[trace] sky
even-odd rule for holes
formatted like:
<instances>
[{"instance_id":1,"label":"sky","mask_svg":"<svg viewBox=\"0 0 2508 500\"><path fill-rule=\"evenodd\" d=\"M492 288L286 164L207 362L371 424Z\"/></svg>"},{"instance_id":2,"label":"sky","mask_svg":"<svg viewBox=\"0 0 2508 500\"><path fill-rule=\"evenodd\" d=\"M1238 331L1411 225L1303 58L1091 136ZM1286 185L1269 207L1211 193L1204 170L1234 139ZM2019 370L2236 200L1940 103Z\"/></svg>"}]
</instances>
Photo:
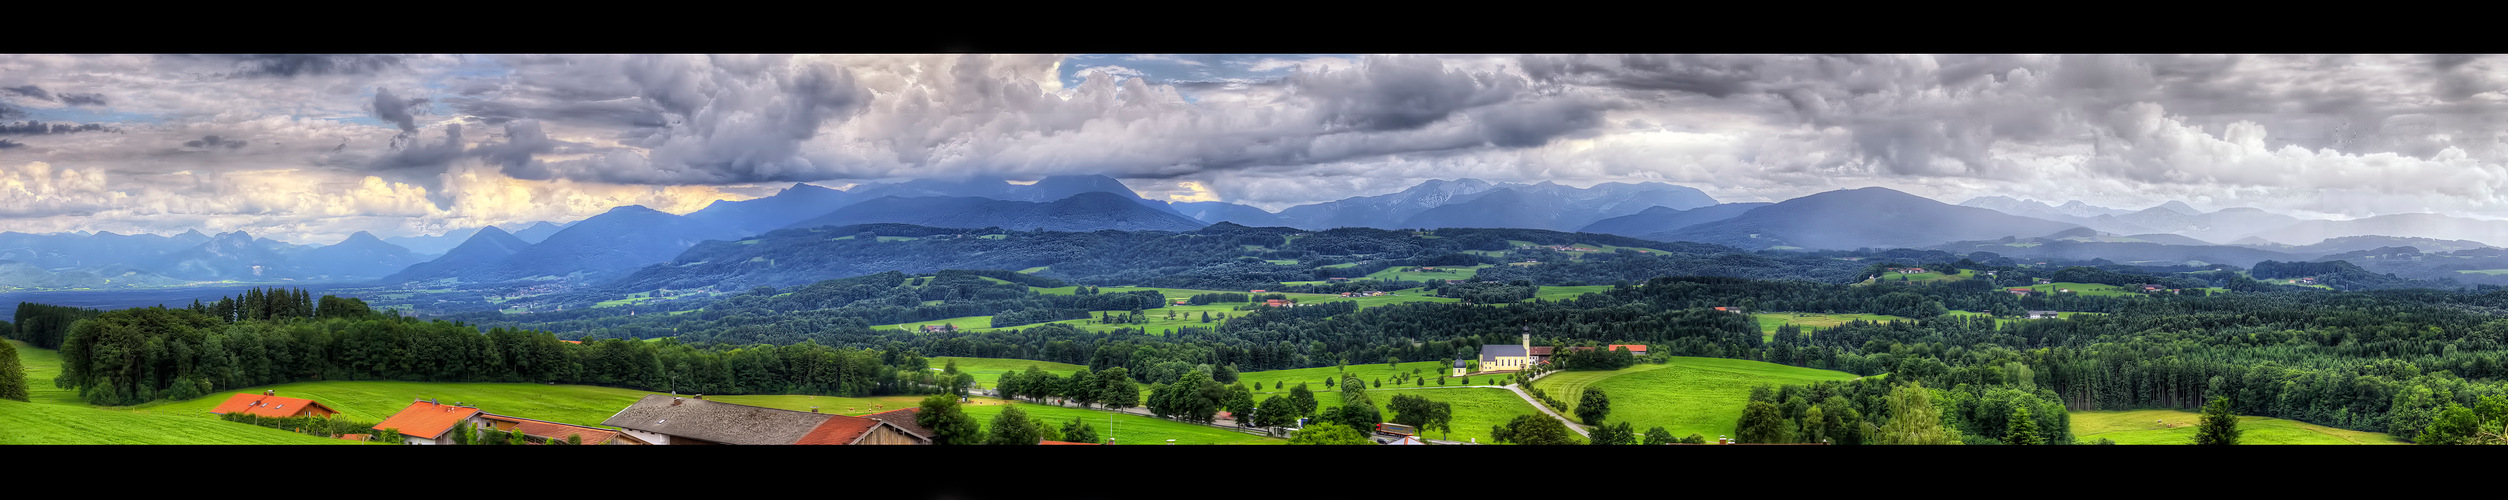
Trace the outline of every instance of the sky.
<instances>
[{"instance_id":1,"label":"sky","mask_svg":"<svg viewBox=\"0 0 2508 500\"><path fill-rule=\"evenodd\" d=\"M482 226L575 221L627 204L686 214L717 200L754 199L801 182L836 187L924 178L1108 174L1153 200L1235 202L1269 209L1398 191L1432 178L1534 183L1664 182L1698 188L1722 202L1777 201L1830 190L1882 186L1954 204L1984 195L2140 209L2177 199L2204 211L2246 206L2317 219L2423 212L2508 219L2508 58L2458 55L1694 55L935 54L927 55L0 55L0 232L247 233L295 243L329 244L360 230L391 238Z\"/></svg>"}]
</instances>

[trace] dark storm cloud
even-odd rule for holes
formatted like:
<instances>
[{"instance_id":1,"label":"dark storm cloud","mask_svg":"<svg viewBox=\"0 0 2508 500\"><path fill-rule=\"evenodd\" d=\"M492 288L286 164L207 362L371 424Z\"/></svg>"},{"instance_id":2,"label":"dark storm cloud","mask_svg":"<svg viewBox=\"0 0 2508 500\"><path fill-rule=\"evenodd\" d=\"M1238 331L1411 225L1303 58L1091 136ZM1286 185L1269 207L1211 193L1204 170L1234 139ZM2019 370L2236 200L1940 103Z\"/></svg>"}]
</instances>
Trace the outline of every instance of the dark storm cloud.
<instances>
[{"instance_id":1,"label":"dark storm cloud","mask_svg":"<svg viewBox=\"0 0 2508 500\"><path fill-rule=\"evenodd\" d=\"M1751 58L1730 58L1694 55L1569 55L1565 56L1528 56L1518 60L1526 74L1537 82L1610 86L1624 89L1689 92L1720 98L1754 90L1761 62Z\"/></svg>"},{"instance_id":2,"label":"dark storm cloud","mask_svg":"<svg viewBox=\"0 0 2508 500\"><path fill-rule=\"evenodd\" d=\"M445 125L446 135L442 143L423 143L416 141L416 134L411 134L412 141L404 147L388 153L375 160L372 167L381 170L401 170L406 169L439 170L464 154L464 150L461 143L461 127L458 123Z\"/></svg>"},{"instance_id":3,"label":"dark storm cloud","mask_svg":"<svg viewBox=\"0 0 2508 500\"><path fill-rule=\"evenodd\" d=\"M424 98L401 98L384 88L377 88L375 96L371 104L371 110L377 119L397 126L405 137L416 132L415 114L428 100Z\"/></svg>"},{"instance_id":4,"label":"dark storm cloud","mask_svg":"<svg viewBox=\"0 0 2508 500\"><path fill-rule=\"evenodd\" d=\"M246 141L234 139L223 139L219 136L209 135L197 140L184 141L184 145L191 148L212 149L224 148L230 150L239 149L246 145Z\"/></svg>"},{"instance_id":5,"label":"dark storm cloud","mask_svg":"<svg viewBox=\"0 0 2508 500\"><path fill-rule=\"evenodd\" d=\"M21 117L25 114L22 110L8 105L4 103L0 103L0 119L11 119Z\"/></svg>"},{"instance_id":6,"label":"dark storm cloud","mask_svg":"<svg viewBox=\"0 0 2508 500\"><path fill-rule=\"evenodd\" d=\"M1543 145L1555 138L1574 132L1590 129L1601 124L1604 107L1595 103L1559 99L1492 106L1471 114L1482 135L1490 144L1503 148L1523 148Z\"/></svg>"},{"instance_id":7,"label":"dark storm cloud","mask_svg":"<svg viewBox=\"0 0 2508 500\"><path fill-rule=\"evenodd\" d=\"M24 147L24 144L4 139L0 139L0 149L11 149Z\"/></svg>"},{"instance_id":8,"label":"dark storm cloud","mask_svg":"<svg viewBox=\"0 0 2508 500\"><path fill-rule=\"evenodd\" d=\"M30 135L63 134L85 132L121 132L118 129L100 124L80 124L55 122L23 121L21 122L0 122L0 135Z\"/></svg>"},{"instance_id":9,"label":"dark storm cloud","mask_svg":"<svg viewBox=\"0 0 2508 500\"><path fill-rule=\"evenodd\" d=\"M1520 78L1508 75L1449 70L1438 59L1422 56L1369 57L1359 68L1325 72L1301 72L1289 77L1287 83L1297 95L1311 100L1322 107L1328 125L1366 131L1401 130L1415 129L1443 120L1461 110L1507 101L1526 90Z\"/></svg>"},{"instance_id":10,"label":"dark storm cloud","mask_svg":"<svg viewBox=\"0 0 2508 500\"><path fill-rule=\"evenodd\" d=\"M26 85L17 87L0 87L0 91L5 91L12 94L23 96L46 101L57 101L52 95L39 87L34 85Z\"/></svg>"},{"instance_id":11,"label":"dark storm cloud","mask_svg":"<svg viewBox=\"0 0 2508 500\"><path fill-rule=\"evenodd\" d=\"M374 73L402 65L403 57L395 55L319 55L297 54L260 55L208 56L215 58L232 58L235 71L226 75L241 78L274 77L293 77L309 75L356 75Z\"/></svg>"},{"instance_id":12,"label":"dark storm cloud","mask_svg":"<svg viewBox=\"0 0 2508 500\"><path fill-rule=\"evenodd\" d=\"M560 147L570 145L563 141L552 140L543 132L539 122L525 120L512 122L505 125L506 141L486 143L471 149L468 153L510 171L534 171L541 170L533 156L558 151Z\"/></svg>"},{"instance_id":13,"label":"dark storm cloud","mask_svg":"<svg viewBox=\"0 0 2508 500\"><path fill-rule=\"evenodd\" d=\"M510 121L527 119L602 127L639 127L646 128L667 126L668 122L659 109L632 98L579 102L526 103L465 97L454 97L443 100L458 112L478 117L490 124L502 124Z\"/></svg>"},{"instance_id":14,"label":"dark storm cloud","mask_svg":"<svg viewBox=\"0 0 2508 500\"><path fill-rule=\"evenodd\" d=\"M59 102L69 105L79 106L88 105L100 106L106 104L104 97L97 93L58 93L50 92L38 86L32 84L15 87L0 87L0 91L33 99L52 102Z\"/></svg>"}]
</instances>

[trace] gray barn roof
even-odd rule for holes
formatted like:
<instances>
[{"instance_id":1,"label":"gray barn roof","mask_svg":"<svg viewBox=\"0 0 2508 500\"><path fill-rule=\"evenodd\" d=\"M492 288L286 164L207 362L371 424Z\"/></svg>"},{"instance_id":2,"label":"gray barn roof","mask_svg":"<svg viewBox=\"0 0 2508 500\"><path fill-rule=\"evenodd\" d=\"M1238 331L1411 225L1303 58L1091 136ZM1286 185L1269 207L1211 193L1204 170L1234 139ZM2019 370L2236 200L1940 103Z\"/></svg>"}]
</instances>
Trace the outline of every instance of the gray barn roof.
<instances>
[{"instance_id":1,"label":"gray barn roof","mask_svg":"<svg viewBox=\"0 0 2508 500\"><path fill-rule=\"evenodd\" d=\"M825 422L832 415L733 404L686 398L673 405L674 396L655 394L647 396L602 423L605 425L726 444L753 445L783 445L794 444Z\"/></svg>"}]
</instances>

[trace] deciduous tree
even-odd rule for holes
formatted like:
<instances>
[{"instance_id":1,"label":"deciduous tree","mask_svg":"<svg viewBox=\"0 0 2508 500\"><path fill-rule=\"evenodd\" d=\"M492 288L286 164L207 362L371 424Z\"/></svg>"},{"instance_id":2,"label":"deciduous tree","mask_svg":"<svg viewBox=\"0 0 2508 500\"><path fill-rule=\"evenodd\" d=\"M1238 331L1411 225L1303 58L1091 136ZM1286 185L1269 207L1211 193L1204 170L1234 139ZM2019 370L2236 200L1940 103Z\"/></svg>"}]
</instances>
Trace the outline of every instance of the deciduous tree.
<instances>
[{"instance_id":1,"label":"deciduous tree","mask_svg":"<svg viewBox=\"0 0 2508 500\"><path fill-rule=\"evenodd\" d=\"M1313 425L1303 428L1291 437L1289 444L1296 445L1368 445L1376 444L1360 431L1340 424L1326 422Z\"/></svg>"},{"instance_id":2,"label":"deciduous tree","mask_svg":"<svg viewBox=\"0 0 2508 500\"><path fill-rule=\"evenodd\" d=\"M920 408L915 415L917 424L933 432L934 444L943 445L976 444L984 442L984 433L980 423L963 412L956 398L943 395L935 395L922 400Z\"/></svg>"},{"instance_id":3,"label":"deciduous tree","mask_svg":"<svg viewBox=\"0 0 2508 500\"><path fill-rule=\"evenodd\" d=\"M1610 411L1610 404L1608 396L1598 387L1587 386L1584 390L1576 410L1578 417L1588 425L1602 426Z\"/></svg>"},{"instance_id":4,"label":"deciduous tree","mask_svg":"<svg viewBox=\"0 0 2508 500\"><path fill-rule=\"evenodd\" d=\"M1919 382L1893 388L1889 397L1890 421L1879 430L1879 435L1874 437L1878 444L1924 445L1942 445L1963 443L1956 432L1943 426L1940 410L1933 405L1931 392Z\"/></svg>"},{"instance_id":5,"label":"deciduous tree","mask_svg":"<svg viewBox=\"0 0 2508 500\"><path fill-rule=\"evenodd\" d=\"M1507 424L1493 427L1492 432L1493 440L1498 442L1528 445L1563 445L1574 444L1570 431L1556 419L1548 416L1527 414L1518 416Z\"/></svg>"},{"instance_id":6,"label":"deciduous tree","mask_svg":"<svg viewBox=\"0 0 2508 500\"><path fill-rule=\"evenodd\" d=\"M30 390L26 384L23 367L20 362L16 348L12 342L0 341L0 399L23 401L30 401Z\"/></svg>"},{"instance_id":7,"label":"deciduous tree","mask_svg":"<svg viewBox=\"0 0 2508 500\"><path fill-rule=\"evenodd\" d=\"M1041 432L1030 418L1028 414L1014 405L1006 405L993 420L985 444L996 445L1033 445L1039 443L1042 438Z\"/></svg>"}]
</instances>

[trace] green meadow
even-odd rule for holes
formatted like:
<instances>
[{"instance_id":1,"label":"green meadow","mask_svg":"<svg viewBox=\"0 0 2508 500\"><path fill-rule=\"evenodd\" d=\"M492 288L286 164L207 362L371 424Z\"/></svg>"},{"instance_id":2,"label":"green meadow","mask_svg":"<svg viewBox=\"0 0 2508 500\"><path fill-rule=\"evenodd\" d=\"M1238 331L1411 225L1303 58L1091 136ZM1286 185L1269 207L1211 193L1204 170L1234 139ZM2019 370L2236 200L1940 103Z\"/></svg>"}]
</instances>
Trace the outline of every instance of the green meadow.
<instances>
[{"instance_id":1,"label":"green meadow","mask_svg":"<svg viewBox=\"0 0 2508 500\"><path fill-rule=\"evenodd\" d=\"M1013 371L1025 371L1028 367L1033 366L1060 376L1067 376L1086 367L1082 365L1029 360L1000 358L936 357L930 359L930 364L935 368L943 368L951 361L956 361L960 371L975 375L979 387L988 389L993 387L1002 374Z\"/></svg>"},{"instance_id":2,"label":"green meadow","mask_svg":"<svg viewBox=\"0 0 2508 500\"><path fill-rule=\"evenodd\" d=\"M1400 389L1390 387L1367 390L1368 398L1382 410L1387 406L1394 395L1413 395L1452 405L1452 419L1449 425L1451 431L1432 430L1422 431L1422 437L1428 439L1470 442L1474 440L1483 444L1498 444L1491 439L1490 432L1493 427L1508 423L1520 415L1537 415L1542 413L1511 390L1493 388L1458 388L1436 389L1431 384L1429 390L1410 386ZM1342 407L1338 391L1317 393L1319 412ZM1571 434L1571 439L1583 443L1583 438ZM1390 418L1394 415L1387 410L1385 416Z\"/></svg>"},{"instance_id":3,"label":"green meadow","mask_svg":"<svg viewBox=\"0 0 2508 500\"><path fill-rule=\"evenodd\" d=\"M2201 415L2195 412L2156 409L2149 410L2070 412L2072 429L2078 441L2089 442L2104 438L2120 444L2190 444L2199 427ZM2301 422L2268 417L2240 416L2240 444L2350 445L2355 444L2411 444L2406 441L2384 433L2345 430Z\"/></svg>"},{"instance_id":4,"label":"green meadow","mask_svg":"<svg viewBox=\"0 0 2508 500\"><path fill-rule=\"evenodd\" d=\"M974 397L960 408L990 430L993 418L1001 413L1003 407L1014 405L1023 411L1058 427L1075 419L1085 419L1103 438L1108 436L1110 421L1119 444L1164 444L1166 439L1176 439L1177 444L1283 444L1286 440L1119 412L1009 401L986 397ZM823 412L850 415L859 415L915 407L927 396L888 396L869 398L846 398L822 396L765 395L761 396L721 396L708 399L731 403L807 412L814 405Z\"/></svg>"},{"instance_id":5,"label":"green meadow","mask_svg":"<svg viewBox=\"0 0 2508 500\"><path fill-rule=\"evenodd\" d=\"M1571 299L1585 294L1607 292L1614 287L1607 285L1591 285L1587 286L1540 286L1534 298L1545 301L1555 301Z\"/></svg>"},{"instance_id":6,"label":"green meadow","mask_svg":"<svg viewBox=\"0 0 2508 500\"><path fill-rule=\"evenodd\" d=\"M1484 264L1465 267L1435 266L1435 271L1416 272L1405 270L1418 268L1414 266L1401 266L1389 268L1367 275L1364 279L1396 281L1470 280L1481 270L1490 266Z\"/></svg>"},{"instance_id":7,"label":"green meadow","mask_svg":"<svg viewBox=\"0 0 2508 500\"><path fill-rule=\"evenodd\" d=\"M1309 384L1309 389L1320 393L1331 391L1322 384L1327 379L1338 380L1342 373L1352 374L1372 383L1380 379L1390 384L1396 373L1410 373L1415 369L1423 377L1442 377L1451 374L1452 360L1439 360L1406 362L1390 366L1379 359L1372 363L1353 359L1351 365L1264 371L1245 372L1239 373L1239 380L1255 390L1258 401L1270 393L1286 394L1289 388L1303 382ZM1499 376L1474 376L1474 381L1483 385ZM1448 380L1448 385L1459 385L1461 378ZM1436 387L1436 381L1432 378L1426 387ZM1282 388L1274 389L1275 384Z\"/></svg>"},{"instance_id":8,"label":"green meadow","mask_svg":"<svg viewBox=\"0 0 2508 500\"><path fill-rule=\"evenodd\" d=\"M640 398L653 392L596 386L513 383L456 383L373 381L315 381L236 389L188 401L160 402L131 407L132 412L202 416L234 393L253 393L275 389L278 395L311 399L341 412L338 418L378 422L406 408L417 399L431 398L446 404L460 403L498 414L582 425L596 426Z\"/></svg>"},{"instance_id":9,"label":"green meadow","mask_svg":"<svg viewBox=\"0 0 2508 500\"><path fill-rule=\"evenodd\" d=\"M125 411L103 408L0 400L0 445L47 444L105 444L116 445L139 444L193 444L197 445L264 444L319 445L326 444L361 444L353 441L319 437L223 420L208 415L190 416Z\"/></svg>"},{"instance_id":10,"label":"green meadow","mask_svg":"<svg viewBox=\"0 0 2508 500\"><path fill-rule=\"evenodd\" d=\"M1887 315L1851 313L1843 314L1831 314L1788 312L1762 312L1751 314L1758 324L1763 334L1763 341L1772 340L1774 334L1781 326L1792 324L1807 328L1825 328L1838 326L1854 321L1880 322L1895 321L1912 321L1912 318Z\"/></svg>"},{"instance_id":11,"label":"green meadow","mask_svg":"<svg viewBox=\"0 0 2508 500\"><path fill-rule=\"evenodd\" d=\"M2140 292L2130 292L2113 285L2088 283L2056 282L2054 283L2028 287L2036 293L2054 293L2059 290L2069 290L2073 293L2085 296L2139 296Z\"/></svg>"},{"instance_id":12,"label":"green meadow","mask_svg":"<svg viewBox=\"0 0 2508 500\"><path fill-rule=\"evenodd\" d=\"M1599 387L1609 396L1612 408L1607 423L1628 422L1639 432L1660 425L1679 437L1695 433L1710 437L1733 434L1752 387L1760 384L1777 385L1805 384L1826 380L1852 380L1856 376L1843 372L1796 367L1753 361L1710 358L1676 357L1668 364L1642 364L1617 371L1582 371L1560 372L1545 377L1534 384L1553 398L1574 406L1586 387ZM1573 408L1559 408L1562 414L1572 415Z\"/></svg>"}]
</instances>

